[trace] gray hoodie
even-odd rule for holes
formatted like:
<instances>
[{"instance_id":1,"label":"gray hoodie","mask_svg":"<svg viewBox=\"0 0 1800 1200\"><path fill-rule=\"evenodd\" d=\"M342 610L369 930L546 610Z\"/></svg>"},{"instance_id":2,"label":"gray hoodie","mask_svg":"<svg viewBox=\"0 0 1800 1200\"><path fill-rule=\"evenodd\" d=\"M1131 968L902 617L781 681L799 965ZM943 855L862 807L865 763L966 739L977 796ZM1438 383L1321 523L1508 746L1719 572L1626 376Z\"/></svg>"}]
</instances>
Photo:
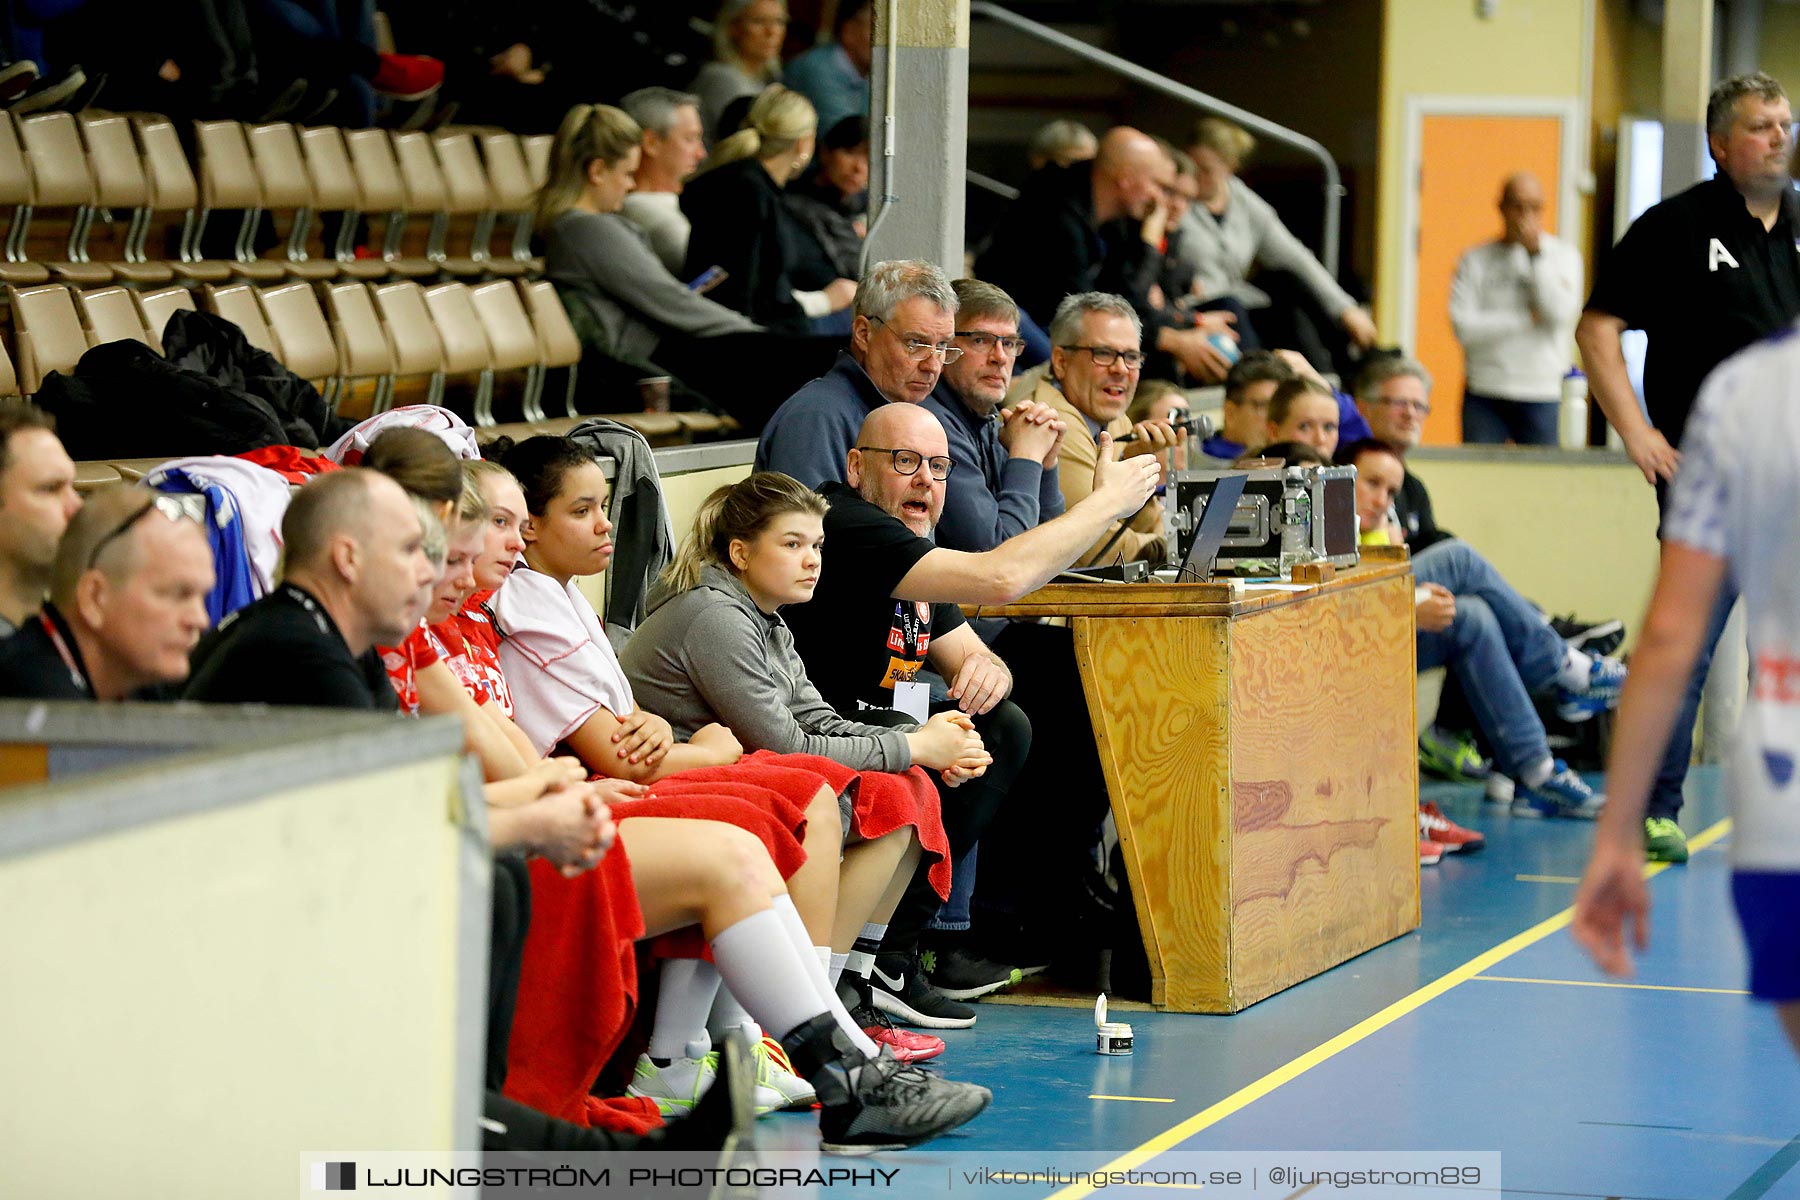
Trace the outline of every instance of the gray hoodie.
<instances>
[{"instance_id":1,"label":"gray hoodie","mask_svg":"<svg viewBox=\"0 0 1800 1200\"><path fill-rule=\"evenodd\" d=\"M881 727L848 720L827 704L808 678L789 629L780 616L762 613L737 577L715 565L707 565L695 589L654 598L650 612L619 655L638 704L669 721L678 737L688 738L701 726L717 721L730 729L746 749L821 755L856 770L903 771L912 764L906 734L919 726Z\"/></svg>"}]
</instances>

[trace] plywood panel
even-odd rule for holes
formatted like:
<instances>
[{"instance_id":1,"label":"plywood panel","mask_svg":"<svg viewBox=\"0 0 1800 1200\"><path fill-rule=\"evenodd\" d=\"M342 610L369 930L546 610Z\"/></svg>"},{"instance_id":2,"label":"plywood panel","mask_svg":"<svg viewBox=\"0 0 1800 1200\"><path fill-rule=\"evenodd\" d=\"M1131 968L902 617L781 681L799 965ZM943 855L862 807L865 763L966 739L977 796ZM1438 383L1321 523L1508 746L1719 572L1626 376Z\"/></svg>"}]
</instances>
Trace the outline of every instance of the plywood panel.
<instances>
[{"instance_id":1,"label":"plywood panel","mask_svg":"<svg viewBox=\"0 0 1800 1200\"><path fill-rule=\"evenodd\" d=\"M42 782L48 778L48 753L46 745L17 743L0 745L0 787Z\"/></svg>"},{"instance_id":2,"label":"plywood panel","mask_svg":"<svg viewBox=\"0 0 1800 1200\"><path fill-rule=\"evenodd\" d=\"M1236 619L1231 624L1230 681L1232 789L1232 1006L1235 1010L1417 926L1415 687L1411 585L1405 578L1392 578Z\"/></svg>"},{"instance_id":3,"label":"plywood panel","mask_svg":"<svg viewBox=\"0 0 1800 1200\"><path fill-rule=\"evenodd\" d=\"M1078 618L1072 622L1077 656L1152 969L1154 1002L1190 1010L1223 1008L1226 1004L1229 899L1227 622L1221 618Z\"/></svg>"}]
</instances>

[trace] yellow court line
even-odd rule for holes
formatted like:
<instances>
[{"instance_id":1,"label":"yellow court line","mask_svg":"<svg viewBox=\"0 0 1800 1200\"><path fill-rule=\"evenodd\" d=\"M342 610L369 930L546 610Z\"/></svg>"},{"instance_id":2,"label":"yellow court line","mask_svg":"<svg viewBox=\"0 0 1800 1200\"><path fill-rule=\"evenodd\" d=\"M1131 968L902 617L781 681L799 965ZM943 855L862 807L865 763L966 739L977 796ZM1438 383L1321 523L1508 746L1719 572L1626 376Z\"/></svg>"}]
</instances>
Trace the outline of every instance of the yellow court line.
<instances>
[{"instance_id":1,"label":"yellow court line","mask_svg":"<svg viewBox=\"0 0 1800 1200\"><path fill-rule=\"evenodd\" d=\"M1567 884L1578 884L1580 881L1579 877L1555 876L1527 874L1515 874L1515 881Z\"/></svg>"},{"instance_id":2,"label":"yellow court line","mask_svg":"<svg viewBox=\"0 0 1800 1200\"><path fill-rule=\"evenodd\" d=\"M1091 1094L1087 1097L1091 1100L1100 1100L1123 1101L1155 1103L1175 1103L1174 1098L1162 1098L1131 1096Z\"/></svg>"},{"instance_id":3,"label":"yellow court line","mask_svg":"<svg viewBox=\"0 0 1800 1200\"><path fill-rule=\"evenodd\" d=\"M1099 1171L1121 1171L1135 1168L1245 1107L1455 987L1518 952L1568 926L1573 916L1572 906L1480 954L1436 980L1393 1003L1327 1041L1256 1080L1106 1164ZM1731 832L1730 818L1719 821L1689 841L1690 854L1704 850ZM1091 1185L1071 1184L1051 1194L1048 1200L1081 1200L1097 1191ZM1645 867L1645 879L1667 870L1669 863L1656 863Z\"/></svg>"},{"instance_id":4,"label":"yellow court line","mask_svg":"<svg viewBox=\"0 0 1800 1200\"><path fill-rule=\"evenodd\" d=\"M1474 978L1479 981L1583 987L1610 988L1731 995L1751 995L1748 990L1666 985L1655 985L1606 981L1547 979L1481 975Z\"/></svg>"}]
</instances>

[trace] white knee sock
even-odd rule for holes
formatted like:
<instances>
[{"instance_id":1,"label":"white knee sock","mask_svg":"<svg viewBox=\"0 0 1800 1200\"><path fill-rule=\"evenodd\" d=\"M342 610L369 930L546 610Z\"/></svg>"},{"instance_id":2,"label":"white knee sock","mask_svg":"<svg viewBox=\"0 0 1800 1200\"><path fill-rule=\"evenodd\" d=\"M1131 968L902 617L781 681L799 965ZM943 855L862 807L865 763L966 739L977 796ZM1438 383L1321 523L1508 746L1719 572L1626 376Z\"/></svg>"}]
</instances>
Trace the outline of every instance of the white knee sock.
<instances>
[{"instance_id":1,"label":"white knee sock","mask_svg":"<svg viewBox=\"0 0 1800 1200\"><path fill-rule=\"evenodd\" d=\"M832 951L829 956L828 980L835 988L845 969L849 954L840 954Z\"/></svg>"},{"instance_id":2,"label":"white knee sock","mask_svg":"<svg viewBox=\"0 0 1800 1200\"><path fill-rule=\"evenodd\" d=\"M819 997L810 976L818 970L809 950L803 954L795 949L778 915L771 909L755 913L720 932L711 942L716 967L734 997L766 1030L779 1037L828 1010Z\"/></svg>"},{"instance_id":3,"label":"white knee sock","mask_svg":"<svg viewBox=\"0 0 1800 1200\"><path fill-rule=\"evenodd\" d=\"M720 975L713 965L699 959L669 959L662 964L652 1032L647 1054L653 1059L694 1058L703 1056L711 1047L706 1026L707 1018L720 984Z\"/></svg>"},{"instance_id":4,"label":"white knee sock","mask_svg":"<svg viewBox=\"0 0 1800 1200\"><path fill-rule=\"evenodd\" d=\"M708 1030L716 1045L730 1030L741 1027L747 1029L753 1042L761 1040L762 1030L754 1019L735 998L728 987L721 987L713 1003L712 1012L707 1024Z\"/></svg>"},{"instance_id":5,"label":"white knee sock","mask_svg":"<svg viewBox=\"0 0 1800 1200\"><path fill-rule=\"evenodd\" d=\"M878 1049L854 1022L838 997L835 986L828 980L825 970L812 955L813 949L811 939L789 896L783 894L773 898L771 907L798 953L806 962L809 969L808 976L821 1001L860 1048L871 1057L878 1055Z\"/></svg>"},{"instance_id":6,"label":"white knee sock","mask_svg":"<svg viewBox=\"0 0 1800 1200\"><path fill-rule=\"evenodd\" d=\"M1554 759L1547 756L1523 770L1518 779L1529 787L1537 787L1549 780L1554 773L1555 767Z\"/></svg>"}]
</instances>

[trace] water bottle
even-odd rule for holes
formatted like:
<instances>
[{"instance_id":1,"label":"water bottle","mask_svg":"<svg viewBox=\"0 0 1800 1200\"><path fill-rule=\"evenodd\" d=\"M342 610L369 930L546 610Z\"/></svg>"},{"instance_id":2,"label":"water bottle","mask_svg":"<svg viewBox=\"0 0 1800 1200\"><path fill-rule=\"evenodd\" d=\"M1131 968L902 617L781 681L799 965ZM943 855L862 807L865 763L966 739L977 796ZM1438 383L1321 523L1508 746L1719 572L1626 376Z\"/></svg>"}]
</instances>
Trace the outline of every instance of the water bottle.
<instances>
[{"instance_id":1,"label":"water bottle","mask_svg":"<svg viewBox=\"0 0 1800 1200\"><path fill-rule=\"evenodd\" d=\"M1559 429L1559 445L1565 449L1583 448L1587 445L1589 414L1587 380L1581 369L1572 367L1562 381Z\"/></svg>"}]
</instances>

